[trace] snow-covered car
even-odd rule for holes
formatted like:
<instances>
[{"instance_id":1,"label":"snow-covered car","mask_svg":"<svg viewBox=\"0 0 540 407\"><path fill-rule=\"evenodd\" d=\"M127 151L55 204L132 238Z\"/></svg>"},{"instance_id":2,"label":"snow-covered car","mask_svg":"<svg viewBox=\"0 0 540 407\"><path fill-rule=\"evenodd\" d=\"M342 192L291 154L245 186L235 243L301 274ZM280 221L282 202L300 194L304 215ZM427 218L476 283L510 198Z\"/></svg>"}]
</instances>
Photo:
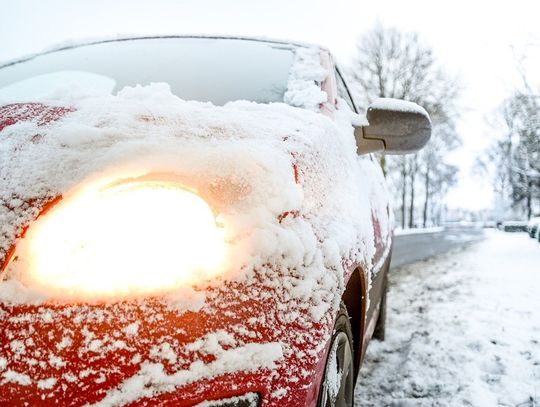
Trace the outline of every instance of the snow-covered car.
<instances>
[{"instance_id":1,"label":"snow-covered car","mask_svg":"<svg viewBox=\"0 0 540 407\"><path fill-rule=\"evenodd\" d=\"M529 221L527 225L527 233L528 231L530 237L535 239L539 239L540 237L540 217L534 217L529 220Z\"/></svg>"},{"instance_id":2,"label":"snow-covered car","mask_svg":"<svg viewBox=\"0 0 540 407\"><path fill-rule=\"evenodd\" d=\"M502 222L501 227L502 230L506 232L523 232L528 231L527 226L528 228L528 222L526 221L517 221L511 220L513 221L506 221Z\"/></svg>"},{"instance_id":3,"label":"snow-covered car","mask_svg":"<svg viewBox=\"0 0 540 407\"><path fill-rule=\"evenodd\" d=\"M383 173L372 152L405 153L419 150L430 138L431 126L427 112L413 103L380 98L367 110L367 123L357 112L347 87L328 50L317 46L248 38L158 37L109 40L61 48L0 66L0 405L64 405L285 406L352 406L354 382L370 337L384 335L386 276L390 260L393 220Z\"/></svg>"}]
</instances>

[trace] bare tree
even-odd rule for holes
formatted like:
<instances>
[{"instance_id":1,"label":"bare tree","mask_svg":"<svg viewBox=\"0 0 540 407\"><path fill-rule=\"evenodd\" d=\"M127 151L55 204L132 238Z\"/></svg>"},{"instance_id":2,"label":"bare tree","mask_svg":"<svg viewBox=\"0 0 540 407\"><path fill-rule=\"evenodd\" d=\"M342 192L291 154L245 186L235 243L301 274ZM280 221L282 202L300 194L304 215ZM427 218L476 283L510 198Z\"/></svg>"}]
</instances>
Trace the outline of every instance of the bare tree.
<instances>
[{"instance_id":1,"label":"bare tree","mask_svg":"<svg viewBox=\"0 0 540 407\"><path fill-rule=\"evenodd\" d=\"M540 89L536 91L524 81L525 86L505 100L498 113L506 128L503 135L499 139L495 140L487 150L484 159L480 158L477 165L484 173L490 173L495 192L502 198L510 201L514 215L531 217L536 209L540 208Z\"/></svg>"},{"instance_id":2,"label":"bare tree","mask_svg":"<svg viewBox=\"0 0 540 407\"><path fill-rule=\"evenodd\" d=\"M528 218L532 217L533 200L539 200L540 180L540 97L528 88L525 92L517 92L506 101L504 112L505 119L511 136L511 157L509 174L512 190L512 200L515 205L523 204Z\"/></svg>"},{"instance_id":3,"label":"bare tree","mask_svg":"<svg viewBox=\"0 0 540 407\"><path fill-rule=\"evenodd\" d=\"M458 167L445 162L445 155L448 151L458 147L461 142L459 138L455 136L456 132L453 121L449 120L447 121L438 123L434 126L430 142L419 154L421 164L422 162L421 175L423 179L424 195L424 201L422 215L422 223L423 227L427 227L429 220L429 209L433 204L433 200L436 198L442 199L449 188L457 182Z\"/></svg>"},{"instance_id":4,"label":"bare tree","mask_svg":"<svg viewBox=\"0 0 540 407\"><path fill-rule=\"evenodd\" d=\"M406 207L407 187L407 183L408 169L406 157L402 156L398 162L398 166L400 171L401 181L401 224L403 230L406 225Z\"/></svg>"},{"instance_id":5,"label":"bare tree","mask_svg":"<svg viewBox=\"0 0 540 407\"><path fill-rule=\"evenodd\" d=\"M401 207L401 226L406 227L406 200L408 196L408 226L412 228L415 224L415 204L418 175L422 174L425 188L424 203L424 224L425 224L433 189L432 182L455 182L455 177L441 176L447 168L433 163L444 162L444 152L455 147L460 143L455 131L454 122L457 116L457 99L459 91L456 79L450 77L438 64L431 48L423 43L416 33L404 33L393 28L386 28L379 24L364 35L357 44L357 54L349 71L356 99L364 110L375 98L386 97L409 100L423 106L431 116L434 136L440 139L437 143L437 149L428 148L422 153L409 158L403 157L381 157L381 164L385 173L389 176L393 176L400 191Z\"/></svg>"}]
</instances>

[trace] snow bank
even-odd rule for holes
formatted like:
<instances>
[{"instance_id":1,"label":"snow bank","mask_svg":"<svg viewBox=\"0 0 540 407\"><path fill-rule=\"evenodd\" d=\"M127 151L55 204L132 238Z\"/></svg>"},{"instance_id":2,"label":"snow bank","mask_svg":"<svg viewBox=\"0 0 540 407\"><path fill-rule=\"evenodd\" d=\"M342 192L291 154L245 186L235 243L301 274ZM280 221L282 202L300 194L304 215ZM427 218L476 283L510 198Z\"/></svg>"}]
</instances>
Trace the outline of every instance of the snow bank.
<instances>
[{"instance_id":1,"label":"snow bank","mask_svg":"<svg viewBox=\"0 0 540 407\"><path fill-rule=\"evenodd\" d=\"M431 227L429 228L424 228L404 229L398 228L394 229L394 235L398 236L403 235L420 234L439 233L444 231L446 229L443 227Z\"/></svg>"},{"instance_id":2,"label":"snow bank","mask_svg":"<svg viewBox=\"0 0 540 407\"><path fill-rule=\"evenodd\" d=\"M540 295L540 246L525 234L510 234L494 230L486 232L487 240L439 257L405 266L390 275L389 308L385 342L370 343L356 389L356 404L371 406L397 405L402 406L534 406L538 404L540 392Z\"/></svg>"}]
</instances>

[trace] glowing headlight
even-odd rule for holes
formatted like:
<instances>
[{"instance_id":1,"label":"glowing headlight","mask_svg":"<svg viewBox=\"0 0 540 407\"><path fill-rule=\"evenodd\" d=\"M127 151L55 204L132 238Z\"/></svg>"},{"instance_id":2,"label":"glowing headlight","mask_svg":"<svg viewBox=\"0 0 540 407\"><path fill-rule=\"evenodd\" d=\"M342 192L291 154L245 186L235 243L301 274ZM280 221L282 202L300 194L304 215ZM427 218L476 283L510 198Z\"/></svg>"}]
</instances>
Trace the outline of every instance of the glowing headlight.
<instances>
[{"instance_id":1,"label":"glowing headlight","mask_svg":"<svg viewBox=\"0 0 540 407\"><path fill-rule=\"evenodd\" d=\"M96 190L86 190L60 203L36 221L18 247L19 267L24 267L24 280L45 289L57 290L79 297L114 297L132 294L143 294L167 291L183 285L200 282L219 273L224 254L224 243L221 229L216 227L214 216L206 202L195 194L169 182L142 181L122 184Z\"/></svg>"}]
</instances>

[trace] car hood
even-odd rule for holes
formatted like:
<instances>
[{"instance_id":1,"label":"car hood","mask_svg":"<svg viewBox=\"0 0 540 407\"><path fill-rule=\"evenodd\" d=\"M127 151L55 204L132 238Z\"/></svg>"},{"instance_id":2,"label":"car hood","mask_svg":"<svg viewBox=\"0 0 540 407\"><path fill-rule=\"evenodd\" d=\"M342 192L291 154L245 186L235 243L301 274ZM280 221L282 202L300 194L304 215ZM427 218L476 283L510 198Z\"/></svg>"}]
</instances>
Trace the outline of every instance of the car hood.
<instances>
[{"instance_id":1,"label":"car hood","mask_svg":"<svg viewBox=\"0 0 540 407\"><path fill-rule=\"evenodd\" d=\"M337 111L334 118L281 104L263 105L239 101L222 107L181 100L171 94L166 85L155 85L125 89L115 96L86 97L75 101L7 104L0 108L0 177L3 182L0 193L0 263L6 263L15 246L42 211L60 199L68 199L75 189L88 183L157 174L170 174L210 202L226 231L230 258L222 275L212 281L145 298L134 297L95 303L38 291L7 275L0 285L0 362L1 400L30 400L40 404L48 397L80 404L102 401L106 405L124 404L145 398L165 400L180 389L183 396L168 401L187 405L201 399L209 387L218 394L231 395L252 391L262 393L278 384L279 391L267 396L277 404L299 399L299 394L317 396L311 377L320 367L349 269L358 264L369 270L375 251L373 225L357 215L370 212L370 167L356 157L350 117Z\"/></svg>"}]
</instances>

